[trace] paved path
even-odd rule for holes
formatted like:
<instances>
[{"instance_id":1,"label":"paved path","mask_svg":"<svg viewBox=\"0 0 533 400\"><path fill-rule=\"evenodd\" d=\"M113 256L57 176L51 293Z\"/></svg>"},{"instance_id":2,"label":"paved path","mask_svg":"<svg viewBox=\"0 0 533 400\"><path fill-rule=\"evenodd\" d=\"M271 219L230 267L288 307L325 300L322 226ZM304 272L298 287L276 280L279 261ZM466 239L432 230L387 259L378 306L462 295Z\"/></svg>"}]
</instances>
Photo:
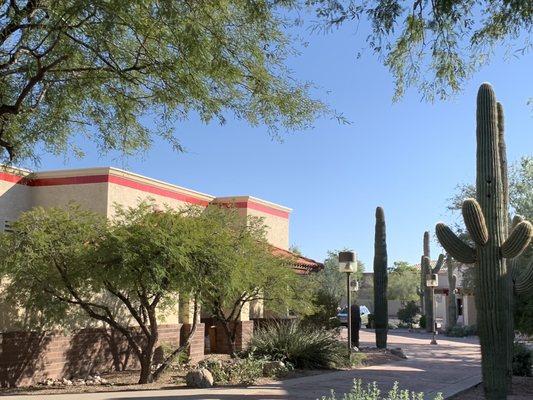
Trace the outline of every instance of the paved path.
<instances>
[{"instance_id":1,"label":"paved path","mask_svg":"<svg viewBox=\"0 0 533 400\"><path fill-rule=\"evenodd\" d=\"M350 371L327 372L323 374L286 380L270 384L241 388L179 389L60 395L38 395L0 396L0 400L42 399L47 400L168 400L176 399L209 400L275 400L279 399L298 400L313 400L329 394L332 388L340 395L350 390L354 379L361 379L365 382L375 381L386 390L397 380L403 388L419 391L423 391L427 394L426 399L433 399L433 394L440 392L448 396L468 388L480 382L480 362L479 347L475 338L455 339L442 337L438 338L439 346L430 345L429 335L395 331L389 335L389 347L401 347L409 358L408 360L373 366ZM361 331L361 346L372 345L374 336L372 332Z\"/></svg>"}]
</instances>

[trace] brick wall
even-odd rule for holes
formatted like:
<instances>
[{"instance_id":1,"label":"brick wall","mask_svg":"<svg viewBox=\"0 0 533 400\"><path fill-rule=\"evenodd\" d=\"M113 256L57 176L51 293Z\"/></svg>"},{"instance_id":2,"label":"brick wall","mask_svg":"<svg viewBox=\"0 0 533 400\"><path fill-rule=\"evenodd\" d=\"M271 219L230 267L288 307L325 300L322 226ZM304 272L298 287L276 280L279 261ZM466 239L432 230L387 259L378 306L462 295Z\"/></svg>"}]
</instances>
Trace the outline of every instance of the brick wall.
<instances>
[{"instance_id":1,"label":"brick wall","mask_svg":"<svg viewBox=\"0 0 533 400\"><path fill-rule=\"evenodd\" d=\"M205 354L204 350L205 340L205 323L198 323L197 326L196 331L190 342L189 354L189 358L192 363L195 363L202 360ZM180 336L183 344L191 328L191 324L183 324L181 328L181 332Z\"/></svg>"},{"instance_id":2,"label":"brick wall","mask_svg":"<svg viewBox=\"0 0 533 400\"><path fill-rule=\"evenodd\" d=\"M57 332L9 332L0 334L0 387L11 387L36 383L46 378L79 377L96 372L134 368L138 367L136 359L123 336L113 331L101 329L84 329L70 335L63 335ZM178 345L180 340L180 325L161 325L159 344L167 343L173 345Z\"/></svg>"},{"instance_id":3,"label":"brick wall","mask_svg":"<svg viewBox=\"0 0 533 400\"><path fill-rule=\"evenodd\" d=\"M254 325L254 321L238 321L236 328L236 338L235 342L237 351L241 351L247 348L253 335ZM230 347L228 343L226 334L224 328L220 324L216 324L216 339L216 345L214 352L224 354L228 354L231 352Z\"/></svg>"}]
</instances>

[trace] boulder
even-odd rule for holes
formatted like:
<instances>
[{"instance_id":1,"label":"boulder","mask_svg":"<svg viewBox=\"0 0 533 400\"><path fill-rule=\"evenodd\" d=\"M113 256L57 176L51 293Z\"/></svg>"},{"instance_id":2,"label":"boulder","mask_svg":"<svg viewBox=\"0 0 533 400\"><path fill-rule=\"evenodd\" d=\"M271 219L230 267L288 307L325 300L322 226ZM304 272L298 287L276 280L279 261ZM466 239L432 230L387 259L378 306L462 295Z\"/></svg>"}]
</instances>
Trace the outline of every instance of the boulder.
<instances>
[{"instance_id":1,"label":"boulder","mask_svg":"<svg viewBox=\"0 0 533 400\"><path fill-rule=\"evenodd\" d=\"M401 348L394 348L390 350L390 353L403 359L407 359L407 357L404 353Z\"/></svg>"},{"instance_id":2,"label":"boulder","mask_svg":"<svg viewBox=\"0 0 533 400\"><path fill-rule=\"evenodd\" d=\"M267 361L263 366L263 375L266 376L272 376L276 374L276 372L277 372L285 368L285 364L281 361Z\"/></svg>"},{"instance_id":3,"label":"boulder","mask_svg":"<svg viewBox=\"0 0 533 400\"><path fill-rule=\"evenodd\" d=\"M210 371L205 368L201 368L199 369L193 370L187 373L186 378L185 376L186 383L188 387L197 388L208 388L213 386L214 380L212 375Z\"/></svg>"}]
</instances>

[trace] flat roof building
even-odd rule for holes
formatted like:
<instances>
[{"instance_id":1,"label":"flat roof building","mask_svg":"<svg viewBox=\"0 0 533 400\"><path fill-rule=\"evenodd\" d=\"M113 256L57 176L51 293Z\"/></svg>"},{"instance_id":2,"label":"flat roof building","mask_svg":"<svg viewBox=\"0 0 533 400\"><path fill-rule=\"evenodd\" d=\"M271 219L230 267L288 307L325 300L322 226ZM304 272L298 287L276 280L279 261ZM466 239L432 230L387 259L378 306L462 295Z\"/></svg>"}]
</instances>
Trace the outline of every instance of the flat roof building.
<instances>
[{"instance_id":1,"label":"flat roof building","mask_svg":"<svg viewBox=\"0 0 533 400\"><path fill-rule=\"evenodd\" d=\"M141 201L150 199L157 205L179 208L185 205L193 205L205 207L211 204L230 204L238 209L243 216L261 217L267 229L267 239L270 244L284 250L289 249L289 219L292 209L264 200L246 195L219 197L199 192L172 184L115 168L107 167L30 172L31 171L16 168L4 167L0 170L0 229L9 229L10 221L16 220L21 213L37 206L47 207L62 206L74 201L87 209L101 213L109 218L113 218L116 204L128 207L137 205Z\"/></svg>"}]
</instances>

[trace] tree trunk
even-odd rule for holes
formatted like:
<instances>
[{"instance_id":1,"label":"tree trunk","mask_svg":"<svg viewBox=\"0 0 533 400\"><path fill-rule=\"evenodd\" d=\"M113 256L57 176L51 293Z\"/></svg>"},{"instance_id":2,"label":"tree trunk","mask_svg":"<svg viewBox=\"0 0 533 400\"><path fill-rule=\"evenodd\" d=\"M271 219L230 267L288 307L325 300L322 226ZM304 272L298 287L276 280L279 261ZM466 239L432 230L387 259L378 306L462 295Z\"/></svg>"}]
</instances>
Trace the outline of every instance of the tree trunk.
<instances>
[{"instance_id":1,"label":"tree trunk","mask_svg":"<svg viewBox=\"0 0 533 400\"><path fill-rule=\"evenodd\" d=\"M140 384L144 384L153 382L153 377L151 369L152 364L153 352L154 351L150 351L150 354L143 354L139 359L141 367L141 370L138 383Z\"/></svg>"}]
</instances>

